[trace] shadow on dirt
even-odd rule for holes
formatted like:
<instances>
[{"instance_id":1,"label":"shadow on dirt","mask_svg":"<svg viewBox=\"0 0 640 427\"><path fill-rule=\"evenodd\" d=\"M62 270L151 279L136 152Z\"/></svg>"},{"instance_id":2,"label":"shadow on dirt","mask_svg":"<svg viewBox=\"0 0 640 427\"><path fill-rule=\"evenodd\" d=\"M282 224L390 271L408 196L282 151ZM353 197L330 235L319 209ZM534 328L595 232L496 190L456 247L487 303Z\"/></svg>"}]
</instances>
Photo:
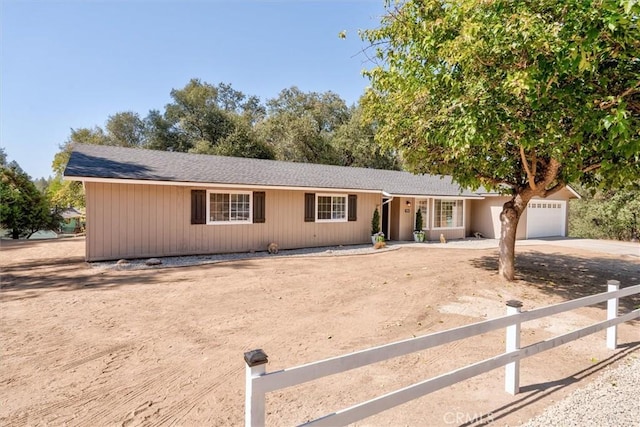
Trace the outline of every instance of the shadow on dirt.
<instances>
[{"instance_id":1,"label":"shadow on dirt","mask_svg":"<svg viewBox=\"0 0 640 427\"><path fill-rule=\"evenodd\" d=\"M521 398L510 403L494 409L490 411L491 415L486 417L478 423L474 420L460 425L460 427L481 426L492 424L510 414L514 413L523 408L549 396L564 388L600 372L606 368L619 361L640 348L640 341L620 345L617 353L586 368L568 377L562 379L544 383L525 385L520 388Z\"/></svg>"},{"instance_id":2,"label":"shadow on dirt","mask_svg":"<svg viewBox=\"0 0 640 427\"><path fill-rule=\"evenodd\" d=\"M534 250L517 253L515 262L516 279L529 283L546 294L559 296L566 300L575 299L607 291L607 280L619 280L621 288L640 284L640 262L618 258L594 257L587 258L559 253L544 253ZM497 255L485 255L470 261L474 267L496 272L498 268L498 260ZM620 299L620 305L629 311L640 306L640 294ZM606 307L606 303L595 305L601 307Z\"/></svg>"},{"instance_id":3,"label":"shadow on dirt","mask_svg":"<svg viewBox=\"0 0 640 427\"><path fill-rule=\"evenodd\" d=\"M58 290L69 291L90 288L111 288L126 285L152 284L161 281L157 276L158 270L148 270L135 272L135 275L113 275L91 269L84 261L83 257L74 257L62 260L56 259L31 260L14 264L2 268L2 274L0 278L0 300L5 301L32 298L39 295L28 291L47 290Z\"/></svg>"}]
</instances>

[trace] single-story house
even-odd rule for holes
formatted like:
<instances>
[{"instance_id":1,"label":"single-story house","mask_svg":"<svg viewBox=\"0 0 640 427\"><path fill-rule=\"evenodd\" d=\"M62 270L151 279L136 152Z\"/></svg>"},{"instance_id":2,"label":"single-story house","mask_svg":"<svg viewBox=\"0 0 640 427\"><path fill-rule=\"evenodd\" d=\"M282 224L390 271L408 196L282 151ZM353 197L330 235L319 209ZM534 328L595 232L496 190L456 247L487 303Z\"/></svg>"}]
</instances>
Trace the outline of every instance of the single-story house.
<instances>
[{"instance_id":1,"label":"single-story house","mask_svg":"<svg viewBox=\"0 0 640 427\"><path fill-rule=\"evenodd\" d=\"M389 240L412 240L416 211L421 210L427 240L438 240L441 234L448 239L461 239L479 232L488 238L500 237L499 213L507 197L478 193L461 188L448 177L412 174L407 172L146 150L119 147L78 144L74 147L64 174L65 179L83 181L86 197L86 257L88 261L151 257L255 251L265 250L270 243L277 243L280 249L339 245L362 244L370 241L372 214L377 207L380 211L383 231ZM568 188L545 200L532 200L518 227L518 238L567 235L567 200L578 195Z\"/></svg>"}]
</instances>

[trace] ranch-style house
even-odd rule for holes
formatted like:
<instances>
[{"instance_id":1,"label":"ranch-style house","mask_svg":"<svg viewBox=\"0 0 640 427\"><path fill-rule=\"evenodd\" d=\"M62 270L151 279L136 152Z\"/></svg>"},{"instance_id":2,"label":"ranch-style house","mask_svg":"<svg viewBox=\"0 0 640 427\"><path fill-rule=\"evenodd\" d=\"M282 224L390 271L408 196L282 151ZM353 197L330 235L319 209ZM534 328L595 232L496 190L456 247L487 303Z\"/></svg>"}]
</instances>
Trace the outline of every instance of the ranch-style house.
<instances>
[{"instance_id":1,"label":"ranch-style house","mask_svg":"<svg viewBox=\"0 0 640 427\"><path fill-rule=\"evenodd\" d=\"M421 210L426 240L439 240L441 233L447 239L460 239L480 233L486 238L498 238L500 233L499 214L507 198L501 195L468 191L455 184L450 177L411 174L407 172L170 152L107 146L78 144L74 147L64 174L65 179L83 181L86 197L86 261L257 251L265 250L270 243L277 243L281 249L370 243L372 213L378 208L381 215L381 229L390 241L412 240L417 209ZM567 235L568 199L580 197L568 187L548 198L532 200L520 220L517 233L517 239Z\"/></svg>"}]
</instances>

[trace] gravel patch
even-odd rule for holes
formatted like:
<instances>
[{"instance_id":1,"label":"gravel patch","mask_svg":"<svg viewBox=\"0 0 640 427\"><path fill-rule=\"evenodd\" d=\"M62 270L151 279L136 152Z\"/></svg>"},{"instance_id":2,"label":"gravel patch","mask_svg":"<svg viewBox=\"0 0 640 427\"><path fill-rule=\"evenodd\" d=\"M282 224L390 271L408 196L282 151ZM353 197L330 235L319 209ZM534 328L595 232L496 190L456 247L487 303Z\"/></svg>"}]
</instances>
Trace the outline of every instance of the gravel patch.
<instances>
[{"instance_id":1,"label":"gravel patch","mask_svg":"<svg viewBox=\"0 0 640 427\"><path fill-rule=\"evenodd\" d=\"M281 250L276 254L269 254L267 251L209 255L186 256L151 258L154 260L159 260L161 264L149 263L150 258L100 262L94 262L90 263L91 267L98 269L109 270L137 270L180 267L219 263L224 262L255 259L277 257L317 257L363 255L400 249L400 246L389 246L379 249L374 249L372 245L333 246L328 247L308 248L292 250Z\"/></svg>"},{"instance_id":2,"label":"gravel patch","mask_svg":"<svg viewBox=\"0 0 640 427\"><path fill-rule=\"evenodd\" d=\"M577 390L563 400L549 407L539 416L530 420L520 427L602 427L606 426L617 427L640 427L640 357L636 354L632 354L616 368L607 371L591 383L583 388Z\"/></svg>"}]
</instances>

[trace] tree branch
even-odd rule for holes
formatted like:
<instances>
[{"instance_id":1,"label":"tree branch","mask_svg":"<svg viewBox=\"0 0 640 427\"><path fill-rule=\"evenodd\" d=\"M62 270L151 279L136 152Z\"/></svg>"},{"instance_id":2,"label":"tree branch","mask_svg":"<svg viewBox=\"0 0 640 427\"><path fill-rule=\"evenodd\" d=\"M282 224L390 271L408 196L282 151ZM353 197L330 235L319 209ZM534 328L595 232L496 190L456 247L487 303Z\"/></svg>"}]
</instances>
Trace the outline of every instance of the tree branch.
<instances>
[{"instance_id":1,"label":"tree branch","mask_svg":"<svg viewBox=\"0 0 640 427\"><path fill-rule=\"evenodd\" d=\"M583 174L584 173L588 173L598 169L602 166L601 165L600 163L596 163L582 169Z\"/></svg>"},{"instance_id":2,"label":"tree branch","mask_svg":"<svg viewBox=\"0 0 640 427\"><path fill-rule=\"evenodd\" d=\"M535 180L535 163L534 166L534 170L533 174L529 166L528 161L525 154L524 147L521 145L519 145L521 160L529 181L529 185L533 191L537 191L537 186Z\"/></svg>"},{"instance_id":3,"label":"tree branch","mask_svg":"<svg viewBox=\"0 0 640 427\"><path fill-rule=\"evenodd\" d=\"M599 103L599 107L602 111L610 108L618 102L623 98L630 95L640 92L640 81L633 86L629 88L619 95L615 99L608 101Z\"/></svg>"}]
</instances>

